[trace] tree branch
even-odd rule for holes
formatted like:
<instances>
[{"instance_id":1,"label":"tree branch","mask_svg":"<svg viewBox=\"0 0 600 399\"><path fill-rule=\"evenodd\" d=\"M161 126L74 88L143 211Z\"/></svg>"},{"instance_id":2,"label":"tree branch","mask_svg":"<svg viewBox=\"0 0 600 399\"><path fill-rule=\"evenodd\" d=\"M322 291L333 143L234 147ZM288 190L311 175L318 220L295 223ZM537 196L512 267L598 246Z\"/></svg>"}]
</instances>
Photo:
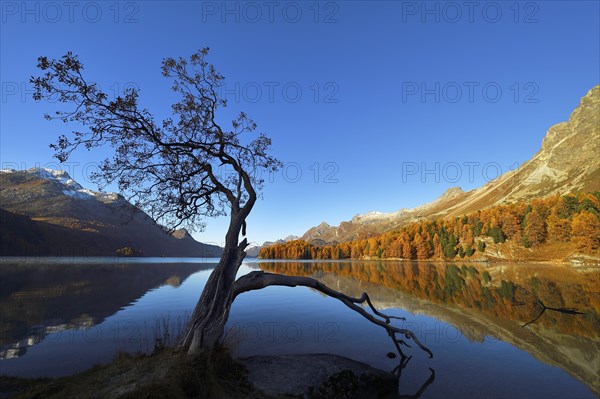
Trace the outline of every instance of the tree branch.
<instances>
[{"instance_id":1,"label":"tree branch","mask_svg":"<svg viewBox=\"0 0 600 399\"><path fill-rule=\"evenodd\" d=\"M315 289L326 295L339 300L351 309L355 311L371 322L384 328L394 343L402 359L407 357L400 348L400 345L410 346L400 338L398 338L398 334L407 339L412 339L415 344L428 354L430 358L434 356L431 350L421 343L412 331L396 327L390 324L391 319L403 319L403 318L387 315L377 310L371 301L367 293L363 293L359 298L351 297L332 289L313 278L301 276L292 276L269 273L261 271L254 271L241 277L234 283L233 290L233 298L235 299L239 294L250 291L264 288L268 286L286 286L290 287L303 286ZM365 303L368 305L374 314L369 313L363 307L358 305Z\"/></svg>"},{"instance_id":2,"label":"tree branch","mask_svg":"<svg viewBox=\"0 0 600 399\"><path fill-rule=\"evenodd\" d=\"M149 111L139 106L137 89L129 88L112 100L96 83L86 81L82 73L83 65L71 51L59 59L38 58L38 67L42 72L41 76L31 78L35 91L33 97L37 100L57 97L58 102L72 106L45 117L50 120L56 119L65 123L76 122L81 126L69 136L61 135L56 143L51 145L59 161L64 162L80 147L88 149L109 146L114 149L114 156L105 159L93 177L98 184L104 186L116 182L121 193L129 200L135 200L135 205L149 213L157 222L171 226L185 224L193 229L200 218L236 213L238 218L245 219L255 203L258 190L262 189L261 172L275 172L282 164L268 153L272 141L263 134L250 138L258 126L243 112L232 121L232 129L223 129L216 119L217 109L226 106L226 100L219 95L217 89L225 79L205 58L210 50L204 48L193 54L189 60L168 58L162 62L162 75L172 80L172 88L182 98L171 106L173 117L158 123ZM232 167L236 174L226 174L219 170L221 166Z\"/></svg>"}]
</instances>

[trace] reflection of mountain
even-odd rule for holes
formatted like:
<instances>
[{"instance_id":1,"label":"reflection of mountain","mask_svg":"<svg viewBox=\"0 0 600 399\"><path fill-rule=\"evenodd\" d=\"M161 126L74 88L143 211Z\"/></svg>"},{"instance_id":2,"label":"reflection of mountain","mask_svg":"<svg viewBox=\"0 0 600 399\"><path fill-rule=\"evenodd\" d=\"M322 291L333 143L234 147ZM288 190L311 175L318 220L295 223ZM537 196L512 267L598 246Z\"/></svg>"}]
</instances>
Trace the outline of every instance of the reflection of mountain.
<instances>
[{"instance_id":1,"label":"reflection of mountain","mask_svg":"<svg viewBox=\"0 0 600 399\"><path fill-rule=\"evenodd\" d=\"M94 319L86 315L84 315L78 319L67 323L63 323L58 320L47 321L29 328L27 335L23 338L16 342L0 346L0 359L7 359L19 357L24 355L29 347L36 345L40 342L49 334L56 333L72 329L78 329L87 328L93 326L95 323Z\"/></svg>"},{"instance_id":2,"label":"reflection of mountain","mask_svg":"<svg viewBox=\"0 0 600 399\"><path fill-rule=\"evenodd\" d=\"M144 295L148 290L165 284L178 285L194 272L215 266L207 263L163 264L81 264L77 265L51 264L8 264L3 262L0 268L0 358L14 357L23 355L27 347L34 345L42 340L47 334L73 328L87 327L100 323L106 318Z\"/></svg>"},{"instance_id":3,"label":"reflection of mountain","mask_svg":"<svg viewBox=\"0 0 600 399\"><path fill-rule=\"evenodd\" d=\"M600 381L597 376L600 371L600 297L599 292L600 270L579 271L554 265L527 265L528 273L522 273L523 265L486 267L479 265L460 266L424 263L381 262L326 262L312 263L290 262L286 263L260 263L261 268L273 272L300 275L313 275L323 282L348 294L358 296L364 291L368 292L376 305L383 308L398 307L414 313L421 313L451 324L470 340L480 342L487 336L499 339L526 351L546 363L562 368L596 392L600 392ZM524 328L520 327L539 314L538 298L548 306L576 308L585 313L581 315L570 315L554 312L547 312L533 324Z\"/></svg>"}]
</instances>

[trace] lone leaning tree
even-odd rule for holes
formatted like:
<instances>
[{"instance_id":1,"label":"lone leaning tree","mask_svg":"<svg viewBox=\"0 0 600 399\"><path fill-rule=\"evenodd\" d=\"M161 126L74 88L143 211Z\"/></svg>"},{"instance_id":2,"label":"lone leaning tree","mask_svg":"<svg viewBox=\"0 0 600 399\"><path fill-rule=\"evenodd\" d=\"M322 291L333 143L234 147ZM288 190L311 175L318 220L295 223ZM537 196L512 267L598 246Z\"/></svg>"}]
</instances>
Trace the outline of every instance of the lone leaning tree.
<instances>
[{"instance_id":1,"label":"lone leaning tree","mask_svg":"<svg viewBox=\"0 0 600 399\"><path fill-rule=\"evenodd\" d=\"M67 136L62 134L56 143L51 145L58 160L64 163L76 148L112 147L113 156L101 162L99 170L93 177L99 184L116 183L125 196L161 224L174 228L184 224L192 227L201 225L203 218L229 214L230 220L222 256L209 278L193 313L181 344L191 354L214 348L222 339L232 303L242 293L274 285L310 287L339 300L348 307L386 330L402 359L406 358L399 345L408 345L403 339L410 339L431 356L431 351L418 341L412 331L392 326L390 322L393 317L380 312L374 307L366 293L358 298L349 297L324 285L313 278L282 275L255 271L236 279L236 274L244 258L247 245L246 232L246 220L257 199L257 191L263 187L262 173L277 171L282 163L269 154L271 140L264 134L255 135L256 125L244 112L232 121L232 129L224 129L217 119L216 110L227 105L219 90L224 78L206 60L209 51L206 47L186 59L165 58L162 63L162 74L173 81L172 88L181 98L172 107L172 117L158 123L149 111L138 106L138 91L131 87L112 100L97 84L86 81L82 73L84 65L70 52L59 59L38 58L38 68L44 73L30 79L35 87L34 100L53 99L73 106L70 110L62 110L44 117L77 124L78 128ZM367 303L371 312L361 305Z\"/></svg>"}]
</instances>

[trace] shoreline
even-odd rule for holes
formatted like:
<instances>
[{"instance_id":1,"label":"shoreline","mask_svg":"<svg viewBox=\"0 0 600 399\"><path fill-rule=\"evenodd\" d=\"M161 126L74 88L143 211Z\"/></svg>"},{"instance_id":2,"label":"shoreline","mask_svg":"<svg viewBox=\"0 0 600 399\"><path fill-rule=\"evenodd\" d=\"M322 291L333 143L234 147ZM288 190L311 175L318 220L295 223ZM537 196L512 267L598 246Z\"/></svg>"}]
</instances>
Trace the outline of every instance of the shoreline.
<instances>
[{"instance_id":1,"label":"shoreline","mask_svg":"<svg viewBox=\"0 0 600 399\"><path fill-rule=\"evenodd\" d=\"M415 259L393 258L354 258L332 259L295 259L251 258L253 263L285 261L308 262L359 262L390 261L415 262L419 263L421 262L445 264L468 263L491 264L505 263L530 264L565 265L566 266L596 266L600 267L600 257L596 257L586 256L586 258L593 258L588 262L573 260L534 260L493 258L483 259L466 259L454 260L446 259L442 260L438 259Z\"/></svg>"},{"instance_id":2,"label":"shoreline","mask_svg":"<svg viewBox=\"0 0 600 399\"><path fill-rule=\"evenodd\" d=\"M235 358L222 346L211 357L206 353L188 355L178 349L166 349L147 355L124 353L118 353L110 363L96 366L67 376L55 378L28 378L0 375L0 398L30 398L47 397L52 398L73 397L86 398L109 397L143 398L154 397L187 398L250 398L263 399L287 397L312 397L316 398L343 397L348 394L355 394L351 397L382 397L398 391L398 376L349 358L331 354L321 353L298 355L276 355Z\"/></svg>"}]
</instances>

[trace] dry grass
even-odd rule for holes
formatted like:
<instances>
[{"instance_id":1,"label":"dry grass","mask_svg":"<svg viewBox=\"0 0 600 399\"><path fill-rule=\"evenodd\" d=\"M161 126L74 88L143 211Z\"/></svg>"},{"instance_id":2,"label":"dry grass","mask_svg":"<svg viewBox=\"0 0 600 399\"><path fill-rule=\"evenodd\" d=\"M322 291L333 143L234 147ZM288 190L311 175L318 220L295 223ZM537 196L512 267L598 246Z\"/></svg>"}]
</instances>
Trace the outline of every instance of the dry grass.
<instances>
[{"instance_id":1,"label":"dry grass","mask_svg":"<svg viewBox=\"0 0 600 399\"><path fill-rule=\"evenodd\" d=\"M575 243L569 242L547 242L535 247L528 248L524 248L521 244L510 241L500 244L495 244L488 240L486 250L486 254L490 260L504 261L527 262L539 261L548 262L569 262L570 258L579 254ZM590 259L600 259L600 249L589 255Z\"/></svg>"},{"instance_id":2,"label":"dry grass","mask_svg":"<svg viewBox=\"0 0 600 399\"><path fill-rule=\"evenodd\" d=\"M195 356L190 356L178 350L167 349L149 356L119 353L111 364L103 366L97 366L85 372L72 376L50 380L32 380L4 377L0 377L0 397L10 396L16 392L15 398L65 398L69 397L86 398L221 398L262 398L262 394L254 389L247 380L245 369L231 358L225 349L220 349L211 354L206 353Z\"/></svg>"}]
</instances>

